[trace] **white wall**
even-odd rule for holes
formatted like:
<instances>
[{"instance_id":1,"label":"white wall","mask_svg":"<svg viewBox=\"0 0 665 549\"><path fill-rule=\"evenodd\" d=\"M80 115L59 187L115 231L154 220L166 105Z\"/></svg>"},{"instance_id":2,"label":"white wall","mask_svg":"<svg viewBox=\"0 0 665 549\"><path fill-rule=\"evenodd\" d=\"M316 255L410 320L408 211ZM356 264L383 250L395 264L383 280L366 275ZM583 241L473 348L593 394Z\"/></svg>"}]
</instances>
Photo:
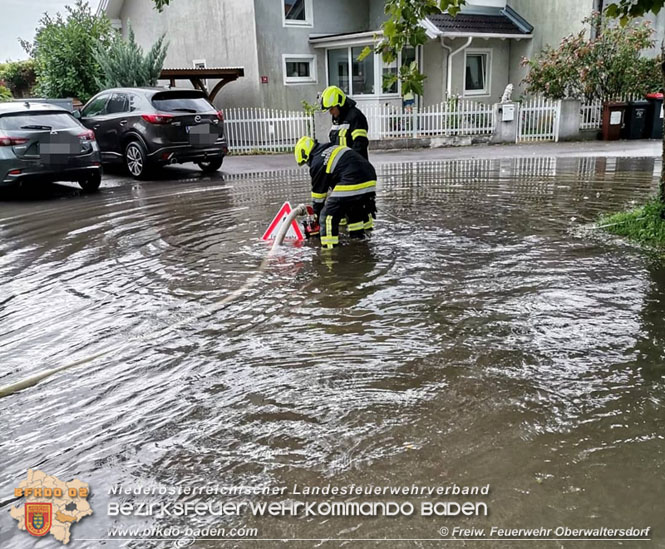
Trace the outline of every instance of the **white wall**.
<instances>
[{"instance_id":1,"label":"white wall","mask_svg":"<svg viewBox=\"0 0 665 549\"><path fill-rule=\"evenodd\" d=\"M196 9L191 8L195 2L174 2L161 13L155 12L152 0L125 0L120 16L123 23L123 32L127 33L127 23L131 21L138 43L145 49L150 48L161 34L166 33L169 46L164 68L193 68L193 60L205 59L207 67L244 67L246 76L226 85L218 95L215 103L220 107L257 105L260 101L258 89L259 78L254 19L254 2L247 0L195 0ZM190 87L189 81L177 81L178 87ZM215 81L209 81L209 86L214 87Z\"/></svg>"}]
</instances>

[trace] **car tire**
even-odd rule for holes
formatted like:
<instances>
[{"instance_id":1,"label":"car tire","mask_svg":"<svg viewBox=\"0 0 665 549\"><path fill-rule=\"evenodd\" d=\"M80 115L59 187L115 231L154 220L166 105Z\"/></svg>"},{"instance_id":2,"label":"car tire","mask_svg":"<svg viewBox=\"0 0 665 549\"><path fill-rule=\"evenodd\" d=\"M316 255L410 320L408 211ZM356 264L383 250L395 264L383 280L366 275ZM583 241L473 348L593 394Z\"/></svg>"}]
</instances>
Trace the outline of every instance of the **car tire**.
<instances>
[{"instance_id":1,"label":"car tire","mask_svg":"<svg viewBox=\"0 0 665 549\"><path fill-rule=\"evenodd\" d=\"M136 179L142 179L146 177L148 173L148 163L147 154L145 148L141 142L137 140L133 140L128 143L125 148L125 153L124 157L125 161L125 165L130 175Z\"/></svg>"},{"instance_id":2,"label":"car tire","mask_svg":"<svg viewBox=\"0 0 665 549\"><path fill-rule=\"evenodd\" d=\"M205 173L213 173L220 169L223 163L223 157L221 158L197 163L200 169Z\"/></svg>"},{"instance_id":3,"label":"car tire","mask_svg":"<svg viewBox=\"0 0 665 549\"><path fill-rule=\"evenodd\" d=\"M102 177L100 172L95 172L79 180L78 183L82 190L86 193L90 193L95 192L99 189L101 182Z\"/></svg>"}]
</instances>

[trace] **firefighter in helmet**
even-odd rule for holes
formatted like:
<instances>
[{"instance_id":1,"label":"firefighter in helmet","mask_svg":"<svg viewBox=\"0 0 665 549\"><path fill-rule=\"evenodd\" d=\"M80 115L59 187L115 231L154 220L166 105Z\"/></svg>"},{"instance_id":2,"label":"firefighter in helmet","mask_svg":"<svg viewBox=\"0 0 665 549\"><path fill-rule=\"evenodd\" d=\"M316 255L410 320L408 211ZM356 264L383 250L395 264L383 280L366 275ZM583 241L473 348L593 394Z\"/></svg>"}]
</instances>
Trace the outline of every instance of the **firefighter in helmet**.
<instances>
[{"instance_id":1,"label":"firefighter in helmet","mask_svg":"<svg viewBox=\"0 0 665 549\"><path fill-rule=\"evenodd\" d=\"M298 165L308 164L312 181L312 194L313 209L318 219L322 248L332 248L339 244L339 223L345 216L348 220L347 229L351 238L363 238L367 223L365 219L367 200L375 197L376 173L370 162L349 147L331 144L320 144L308 136L304 136L296 143L295 156Z\"/></svg>"},{"instance_id":2,"label":"firefighter in helmet","mask_svg":"<svg viewBox=\"0 0 665 549\"><path fill-rule=\"evenodd\" d=\"M321 110L329 111L332 116L332 125L329 136L330 143L351 148L368 160L368 124L365 115L358 109L354 100L350 98L337 86L329 86L321 93L320 100Z\"/></svg>"},{"instance_id":3,"label":"firefighter in helmet","mask_svg":"<svg viewBox=\"0 0 665 549\"><path fill-rule=\"evenodd\" d=\"M322 110L328 110L332 116L332 125L329 136L330 142L340 146L347 146L368 160L368 124L365 115L358 109L354 100L346 96L343 90L336 86L329 86L321 93L320 102ZM373 221L376 216L375 196L373 192L365 197L364 210L364 230L369 231L373 230ZM342 224L346 223L343 219Z\"/></svg>"}]
</instances>

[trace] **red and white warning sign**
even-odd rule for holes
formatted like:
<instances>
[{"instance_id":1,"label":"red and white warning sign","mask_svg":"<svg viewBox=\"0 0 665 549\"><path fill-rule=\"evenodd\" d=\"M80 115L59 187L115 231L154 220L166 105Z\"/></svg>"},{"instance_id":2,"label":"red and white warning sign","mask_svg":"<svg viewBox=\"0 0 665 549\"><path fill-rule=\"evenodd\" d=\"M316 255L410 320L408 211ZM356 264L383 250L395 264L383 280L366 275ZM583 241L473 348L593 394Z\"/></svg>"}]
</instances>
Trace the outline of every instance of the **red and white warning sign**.
<instances>
[{"instance_id":1,"label":"red and white warning sign","mask_svg":"<svg viewBox=\"0 0 665 549\"><path fill-rule=\"evenodd\" d=\"M263 236L261 240L271 240L275 238L281 226L286 220L292 209L288 201L283 204L283 205L278 213L272 221ZM285 239L289 239L299 241L303 241L304 239L303 233L296 220L294 219L286 233Z\"/></svg>"}]
</instances>

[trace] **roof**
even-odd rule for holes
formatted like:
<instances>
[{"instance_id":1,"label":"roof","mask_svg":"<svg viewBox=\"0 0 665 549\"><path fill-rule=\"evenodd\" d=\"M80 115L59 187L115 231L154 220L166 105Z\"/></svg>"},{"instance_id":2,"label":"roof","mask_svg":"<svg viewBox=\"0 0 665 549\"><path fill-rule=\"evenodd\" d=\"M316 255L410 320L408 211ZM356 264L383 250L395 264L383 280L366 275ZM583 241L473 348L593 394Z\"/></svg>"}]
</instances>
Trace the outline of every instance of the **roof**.
<instances>
[{"instance_id":1,"label":"roof","mask_svg":"<svg viewBox=\"0 0 665 549\"><path fill-rule=\"evenodd\" d=\"M36 111L42 112L46 111L70 113L68 110L56 105L45 103L41 103L30 101L31 102L23 101L11 101L7 102L0 102L0 115L11 113L18 113Z\"/></svg>"},{"instance_id":2,"label":"roof","mask_svg":"<svg viewBox=\"0 0 665 549\"><path fill-rule=\"evenodd\" d=\"M487 7L480 9L464 11L454 16L444 13L436 14L428 17L425 25L430 36L486 36L506 38L523 38L530 37L534 27L508 6L504 8L491 8Z\"/></svg>"},{"instance_id":3,"label":"roof","mask_svg":"<svg viewBox=\"0 0 665 549\"><path fill-rule=\"evenodd\" d=\"M97 94L117 92L126 93L134 93L147 95L170 91L175 88L161 87L153 87L147 86L145 87L118 87L108 88L101 91ZM186 88L178 88L178 90L187 91L196 91Z\"/></svg>"},{"instance_id":4,"label":"roof","mask_svg":"<svg viewBox=\"0 0 665 549\"><path fill-rule=\"evenodd\" d=\"M244 67L216 67L196 68L188 67L186 68L164 68L160 76L161 79L167 79L172 77L186 79L193 77L211 78L211 79L227 77L244 77Z\"/></svg>"}]
</instances>

